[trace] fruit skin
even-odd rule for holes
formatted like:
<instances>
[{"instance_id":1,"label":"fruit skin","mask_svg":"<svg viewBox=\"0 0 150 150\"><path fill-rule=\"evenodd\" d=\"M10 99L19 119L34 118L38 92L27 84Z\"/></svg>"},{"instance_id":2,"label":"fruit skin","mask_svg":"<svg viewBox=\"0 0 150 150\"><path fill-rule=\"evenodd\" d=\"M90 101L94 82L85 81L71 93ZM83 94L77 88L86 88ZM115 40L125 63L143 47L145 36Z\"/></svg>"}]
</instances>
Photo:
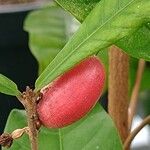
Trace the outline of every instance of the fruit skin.
<instances>
[{"instance_id":1,"label":"fruit skin","mask_svg":"<svg viewBox=\"0 0 150 150\"><path fill-rule=\"evenodd\" d=\"M42 98L38 104L37 109L38 114L40 120L43 125L49 128L61 128L71 124L76 121L77 121L87 114L96 103L98 100L102 92L103 86L104 88L105 73L104 68L102 64L98 58L94 56L93 56L86 59L80 63L78 64L73 68L62 75L53 82L47 87L43 90L40 90L43 94Z\"/></svg>"}]
</instances>

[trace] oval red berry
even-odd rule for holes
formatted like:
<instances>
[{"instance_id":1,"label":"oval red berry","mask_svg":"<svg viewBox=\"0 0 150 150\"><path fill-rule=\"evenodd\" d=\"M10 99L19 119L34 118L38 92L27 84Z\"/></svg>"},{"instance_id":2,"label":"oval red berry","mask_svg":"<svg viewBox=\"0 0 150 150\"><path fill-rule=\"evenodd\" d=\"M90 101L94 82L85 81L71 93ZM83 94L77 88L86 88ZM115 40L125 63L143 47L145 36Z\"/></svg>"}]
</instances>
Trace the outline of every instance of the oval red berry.
<instances>
[{"instance_id":1,"label":"oval red berry","mask_svg":"<svg viewBox=\"0 0 150 150\"><path fill-rule=\"evenodd\" d=\"M101 95L104 84L105 76L105 72L102 64L98 58L94 56L86 59L80 63L78 64L73 68L62 75L42 91L43 95L38 105L37 110L39 117L40 120L43 125L50 128L60 128L69 125L85 116L96 103Z\"/></svg>"}]
</instances>

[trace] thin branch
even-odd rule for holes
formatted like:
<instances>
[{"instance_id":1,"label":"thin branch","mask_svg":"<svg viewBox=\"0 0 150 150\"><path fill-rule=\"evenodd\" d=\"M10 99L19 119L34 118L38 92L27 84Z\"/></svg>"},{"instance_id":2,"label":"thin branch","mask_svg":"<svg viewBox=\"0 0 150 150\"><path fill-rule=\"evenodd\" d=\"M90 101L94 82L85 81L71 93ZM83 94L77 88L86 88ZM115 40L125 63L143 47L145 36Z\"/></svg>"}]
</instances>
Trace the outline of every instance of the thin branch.
<instances>
[{"instance_id":1,"label":"thin branch","mask_svg":"<svg viewBox=\"0 0 150 150\"><path fill-rule=\"evenodd\" d=\"M130 146L131 143L135 137L145 125L150 124L150 114L149 116L145 118L139 126L133 130L126 140L124 144L124 150L127 150Z\"/></svg>"},{"instance_id":2,"label":"thin branch","mask_svg":"<svg viewBox=\"0 0 150 150\"><path fill-rule=\"evenodd\" d=\"M140 59L138 65L138 67L136 77L135 84L133 88L132 94L131 95L131 99L130 101L128 113L129 113L128 122L129 130L131 130L132 121L136 111L138 96L141 82L143 73L144 71L145 65L145 61L142 59Z\"/></svg>"}]
</instances>

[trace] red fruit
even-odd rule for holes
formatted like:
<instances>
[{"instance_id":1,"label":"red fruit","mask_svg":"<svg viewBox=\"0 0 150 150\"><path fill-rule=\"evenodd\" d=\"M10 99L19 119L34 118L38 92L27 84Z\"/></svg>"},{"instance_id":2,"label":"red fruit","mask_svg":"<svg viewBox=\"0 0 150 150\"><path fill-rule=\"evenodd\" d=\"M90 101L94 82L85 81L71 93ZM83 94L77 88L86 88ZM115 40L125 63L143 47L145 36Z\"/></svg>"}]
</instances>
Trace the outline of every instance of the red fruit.
<instances>
[{"instance_id":1,"label":"red fruit","mask_svg":"<svg viewBox=\"0 0 150 150\"><path fill-rule=\"evenodd\" d=\"M60 128L71 124L76 121L80 119L89 112L90 109L95 105L99 98L102 92L103 86L104 86L105 74L103 66L100 61L97 57L93 56L86 59L77 65L73 68L62 75L52 83L46 88L42 90L43 96L38 105L37 111L41 122L44 126L51 128Z\"/></svg>"}]
</instances>

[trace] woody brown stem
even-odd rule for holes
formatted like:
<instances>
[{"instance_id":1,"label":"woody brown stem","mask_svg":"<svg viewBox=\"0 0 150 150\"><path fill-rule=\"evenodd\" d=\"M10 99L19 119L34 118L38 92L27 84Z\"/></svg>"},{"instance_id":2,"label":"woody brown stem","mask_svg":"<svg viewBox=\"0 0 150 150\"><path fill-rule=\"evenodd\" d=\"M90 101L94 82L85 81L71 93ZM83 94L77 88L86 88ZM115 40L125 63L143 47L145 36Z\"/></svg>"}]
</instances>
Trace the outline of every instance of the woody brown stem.
<instances>
[{"instance_id":1,"label":"woody brown stem","mask_svg":"<svg viewBox=\"0 0 150 150\"><path fill-rule=\"evenodd\" d=\"M135 83L133 89L131 96L131 98L129 108L129 116L128 120L129 130L131 129L132 121L135 114L136 109L137 105L137 103L139 92L141 82L143 73L144 71L145 65L145 61L142 59L140 59L138 65L138 67L136 77Z\"/></svg>"},{"instance_id":2,"label":"woody brown stem","mask_svg":"<svg viewBox=\"0 0 150 150\"><path fill-rule=\"evenodd\" d=\"M37 95L35 94L33 90L28 87L27 86L25 93L24 91L22 96L24 101L24 106L27 114L27 118L29 130L29 136L31 144L31 149L34 150L38 150L38 133L36 125L38 121L38 118L36 108L37 102L36 104L37 99Z\"/></svg>"},{"instance_id":3,"label":"woody brown stem","mask_svg":"<svg viewBox=\"0 0 150 150\"><path fill-rule=\"evenodd\" d=\"M119 132L119 133L123 143L124 142L128 135L128 78L129 64L129 60L128 56L117 47L115 46L111 46L109 50L109 83L108 88L109 92L108 97L109 100L108 105L108 110L110 115L114 121Z\"/></svg>"}]
</instances>

